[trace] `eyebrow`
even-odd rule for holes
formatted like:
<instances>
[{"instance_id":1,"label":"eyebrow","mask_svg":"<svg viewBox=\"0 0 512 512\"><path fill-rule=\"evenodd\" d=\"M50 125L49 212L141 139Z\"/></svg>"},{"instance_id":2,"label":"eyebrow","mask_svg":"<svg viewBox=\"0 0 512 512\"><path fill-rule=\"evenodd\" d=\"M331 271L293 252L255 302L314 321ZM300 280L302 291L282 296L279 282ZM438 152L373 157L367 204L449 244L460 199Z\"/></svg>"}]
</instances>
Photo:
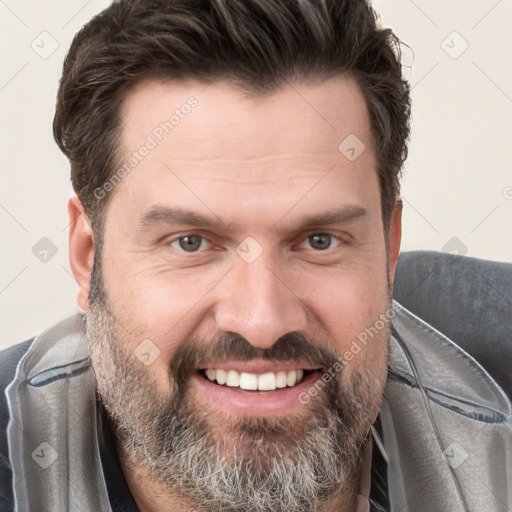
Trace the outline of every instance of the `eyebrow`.
<instances>
[{"instance_id":1,"label":"eyebrow","mask_svg":"<svg viewBox=\"0 0 512 512\"><path fill-rule=\"evenodd\" d=\"M151 208L148 212L144 214L139 222L139 226L143 229L149 228L161 225L166 225L179 224L212 229L228 229L233 230L231 226L227 226L219 217L208 217L182 208L159 206L158 205ZM366 216L367 212L363 207L356 205L349 205L342 208L329 211L314 215L309 215L302 219L294 231L300 232L314 227L342 223L347 223L359 220ZM270 230L274 230L279 224L284 224L284 218L272 226Z\"/></svg>"},{"instance_id":2,"label":"eyebrow","mask_svg":"<svg viewBox=\"0 0 512 512\"><path fill-rule=\"evenodd\" d=\"M227 228L226 224L219 218L210 218L194 212L180 208L159 206L155 206L145 213L139 222L140 227L144 228L148 228L160 225L173 224L182 224L200 227L215 228Z\"/></svg>"},{"instance_id":3,"label":"eyebrow","mask_svg":"<svg viewBox=\"0 0 512 512\"><path fill-rule=\"evenodd\" d=\"M304 231L311 228L321 226L347 223L363 219L366 216L367 212L364 208L358 205L347 205L347 206L337 209L332 210L319 214L307 216L303 218L296 229L297 232ZM273 227L277 227L278 223Z\"/></svg>"}]
</instances>

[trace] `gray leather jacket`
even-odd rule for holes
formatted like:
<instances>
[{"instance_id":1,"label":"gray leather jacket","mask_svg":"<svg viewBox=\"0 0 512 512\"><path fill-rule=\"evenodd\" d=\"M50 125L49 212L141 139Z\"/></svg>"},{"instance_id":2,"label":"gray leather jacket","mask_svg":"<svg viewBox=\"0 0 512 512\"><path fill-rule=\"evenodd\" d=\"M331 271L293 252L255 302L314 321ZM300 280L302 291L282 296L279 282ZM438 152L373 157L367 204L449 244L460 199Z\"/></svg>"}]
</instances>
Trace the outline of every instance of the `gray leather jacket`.
<instances>
[{"instance_id":1,"label":"gray leather jacket","mask_svg":"<svg viewBox=\"0 0 512 512\"><path fill-rule=\"evenodd\" d=\"M512 420L511 403L502 390L478 363L448 339L405 309L399 307L394 319L388 380L380 420L384 448L387 455L387 490L391 511L401 512L504 512L512 509ZM46 511L57 512L78 511L111 512L98 438L97 409L94 377L82 331L82 318L78 315L56 325L35 338L17 364L15 375L5 390L9 415L7 433L8 463L12 472L12 487L17 512Z\"/></svg>"}]
</instances>

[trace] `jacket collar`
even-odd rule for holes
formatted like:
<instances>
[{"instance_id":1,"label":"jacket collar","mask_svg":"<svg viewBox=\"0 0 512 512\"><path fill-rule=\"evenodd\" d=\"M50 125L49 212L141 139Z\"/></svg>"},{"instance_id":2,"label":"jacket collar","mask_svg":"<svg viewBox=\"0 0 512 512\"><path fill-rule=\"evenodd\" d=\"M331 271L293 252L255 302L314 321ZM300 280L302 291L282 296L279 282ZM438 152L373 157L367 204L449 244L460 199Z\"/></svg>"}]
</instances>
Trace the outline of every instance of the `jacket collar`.
<instances>
[{"instance_id":1,"label":"jacket collar","mask_svg":"<svg viewBox=\"0 0 512 512\"><path fill-rule=\"evenodd\" d=\"M390 461L387 466L380 462L378 471L372 471L372 510L388 510L387 493L383 483L388 482L389 510L408 512L498 510L512 507L512 497L507 489L511 478L512 442L512 424L511 405L504 393L478 363L449 340L395 302L394 328L390 346L389 374L380 416L384 446ZM38 336L20 361L14 379L6 390L10 417L7 433L17 510L45 509L57 512L75 509L111 512L99 445L95 380L83 334L83 319L78 315L56 325ZM375 492L376 484L382 492Z\"/></svg>"}]
</instances>

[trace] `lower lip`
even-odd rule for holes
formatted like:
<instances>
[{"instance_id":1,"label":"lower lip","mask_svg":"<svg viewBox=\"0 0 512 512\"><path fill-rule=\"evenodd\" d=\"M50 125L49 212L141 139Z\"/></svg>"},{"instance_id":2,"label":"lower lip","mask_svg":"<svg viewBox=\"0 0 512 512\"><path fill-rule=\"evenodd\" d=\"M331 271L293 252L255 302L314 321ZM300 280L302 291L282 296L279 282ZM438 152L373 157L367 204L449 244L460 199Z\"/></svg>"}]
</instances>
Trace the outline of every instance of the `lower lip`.
<instances>
[{"instance_id":1,"label":"lower lip","mask_svg":"<svg viewBox=\"0 0 512 512\"><path fill-rule=\"evenodd\" d=\"M194 374L192 378L195 383L213 405L220 409L225 410L237 415L252 417L276 416L289 413L295 409L305 406L304 397L319 377L319 372L311 372L305 376L299 384L291 387L261 392L244 390L216 384L208 380L200 374Z\"/></svg>"}]
</instances>

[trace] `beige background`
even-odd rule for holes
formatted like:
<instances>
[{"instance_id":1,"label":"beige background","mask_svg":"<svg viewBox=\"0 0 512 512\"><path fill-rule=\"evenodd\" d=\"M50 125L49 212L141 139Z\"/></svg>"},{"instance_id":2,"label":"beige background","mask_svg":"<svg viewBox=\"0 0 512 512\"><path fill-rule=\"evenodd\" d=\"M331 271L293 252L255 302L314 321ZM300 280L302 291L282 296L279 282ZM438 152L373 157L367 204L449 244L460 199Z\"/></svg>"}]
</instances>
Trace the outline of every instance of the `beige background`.
<instances>
[{"instance_id":1,"label":"beige background","mask_svg":"<svg viewBox=\"0 0 512 512\"><path fill-rule=\"evenodd\" d=\"M451 251L478 257L510 262L512 258L512 169L510 154L512 142L512 0L378 0L374 2L385 22L414 50L404 53L408 76L413 86L413 137L403 185L403 197L405 205L403 250L426 249ZM0 0L0 42L2 49L0 72L1 145L0 226L2 249L0 272L0 347L22 340L77 310L75 303L76 287L68 265L66 203L71 193L68 164L52 140L51 126L55 95L63 58L74 34L89 18L109 3L103 0L73 1Z\"/></svg>"}]
</instances>

